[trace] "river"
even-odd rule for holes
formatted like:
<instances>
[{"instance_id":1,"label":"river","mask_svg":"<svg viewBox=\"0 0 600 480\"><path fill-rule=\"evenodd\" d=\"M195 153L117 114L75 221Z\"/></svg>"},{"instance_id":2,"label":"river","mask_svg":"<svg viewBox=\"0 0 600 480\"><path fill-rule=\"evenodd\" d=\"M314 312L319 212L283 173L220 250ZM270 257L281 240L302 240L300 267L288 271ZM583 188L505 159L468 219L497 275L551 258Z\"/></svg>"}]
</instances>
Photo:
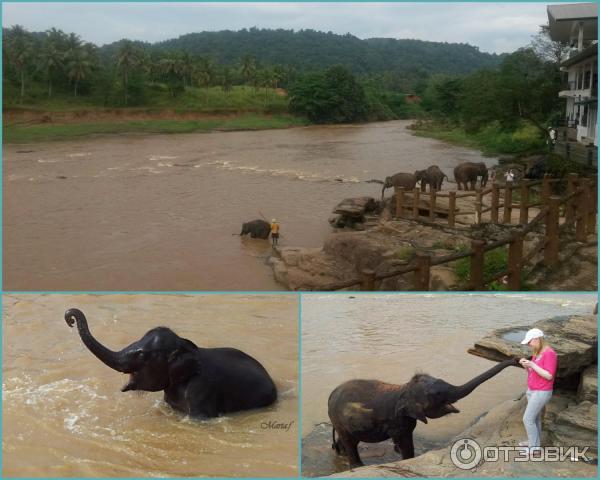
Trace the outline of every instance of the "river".
<instances>
[{"instance_id":1,"label":"river","mask_svg":"<svg viewBox=\"0 0 600 480\"><path fill-rule=\"evenodd\" d=\"M245 296L231 295L5 295L3 301L3 477L99 477L296 476L298 472L298 301L296 295ZM277 385L280 398L273 406L202 421L192 419L171 409L162 399L162 392L120 392L125 376L109 369L85 349L75 330L68 327L63 318L64 310L78 306L87 316L92 333L109 348L120 349L140 338L150 328L163 325L203 347L228 346L245 351L263 364Z\"/></svg>"},{"instance_id":2,"label":"river","mask_svg":"<svg viewBox=\"0 0 600 480\"><path fill-rule=\"evenodd\" d=\"M332 390L344 381L355 378L376 379L392 383L406 383L416 372L424 372L456 385L463 383L493 366L493 362L469 354L465 351L491 330L502 327L528 325L538 320L561 315L592 313L597 297L591 294L457 295L440 294L416 295L407 294L379 295L335 295L311 294L302 297L302 422L303 450L302 471L305 476L322 476L349 468L343 459L335 457L331 448L331 426L322 424L328 421L327 400ZM419 422L415 431L415 454L445 445L489 409L503 401L519 397L525 391L526 381L524 371L509 367L454 405L462 412L431 420L427 425ZM390 447L386 450L361 443L359 449L368 447L362 459L366 465L401 459Z\"/></svg>"},{"instance_id":3,"label":"river","mask_svg":"<svg viewBox=\"0 0 600 480\"><path fill-rule=\"evenodd\" d=\"M436 140L413 136L407 128L409 120L359 125L302 127L284 130L192 134L103 136L63 142L3 146L4 206L4 289L11 291L115 291L280 290L266 261L271 251L270 242L237 237L243 222L257 218L277 218L281 225L280 245L320 247L331 228L327 221L334 206L346 197L367 195L380 197L381 185L364 181L379 179L400 171L412 172L436 163L452 178L453 166L464 161L484 161L492 166L497 159L484 157L476 150L452 146Z\"/></svg>"}]
</instances>

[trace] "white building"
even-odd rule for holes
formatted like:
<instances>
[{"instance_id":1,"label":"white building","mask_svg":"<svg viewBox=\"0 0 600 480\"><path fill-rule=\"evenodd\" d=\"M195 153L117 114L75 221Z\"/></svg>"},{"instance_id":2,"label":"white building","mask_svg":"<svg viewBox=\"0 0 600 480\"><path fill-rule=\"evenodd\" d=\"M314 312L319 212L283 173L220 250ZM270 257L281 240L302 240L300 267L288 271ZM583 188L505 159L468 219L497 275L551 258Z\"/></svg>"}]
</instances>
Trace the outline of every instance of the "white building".
<instances>
[{"instance_id":1,"label":"white building","mask_svg":"<svg viewBox=\"0 0 600 480\"><path fill-rule=\"evenodd\" d=\"M551 5L547 7L551 39L569 45L569 51L562 57L560 65L561 71L566 73L567 80L563 90L559 91L559 96L566 99L565 123L567 128L567 134L569 138L585 145L598 145L598 130L597 126L598 102L597 94L598 84L598 58L597 51L598 33L597 29L598 9L597 3L580 3Z\"/></svg>"}]
</instances>

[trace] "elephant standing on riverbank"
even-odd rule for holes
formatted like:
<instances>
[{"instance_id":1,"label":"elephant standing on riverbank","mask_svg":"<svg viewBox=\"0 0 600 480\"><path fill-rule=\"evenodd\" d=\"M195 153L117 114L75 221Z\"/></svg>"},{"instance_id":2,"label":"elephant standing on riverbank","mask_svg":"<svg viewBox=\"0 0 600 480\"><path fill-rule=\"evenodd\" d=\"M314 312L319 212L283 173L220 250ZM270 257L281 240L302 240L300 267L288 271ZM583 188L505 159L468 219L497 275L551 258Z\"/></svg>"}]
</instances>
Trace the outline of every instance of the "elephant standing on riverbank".
<instances>
[{"instance_id":1,"label":"elephant standing on riverbank","mask_svg":"<svg viewBox=\"0 0 600 480\"><path fill-rule=\"evenodd\" d=\"M243 223L242 228L240 235L241 236L248 234L250 234L251 238L256 238L267 239L271 231L271 225L267 221L260 219L256 219L249 222Z\"/></svg>"},{"instance_id":2,"label":"elephant standing on riverbank","mask_svg":"<svg viewBox=\"0 0 600 480\"><path fill-rule=\"evenodd\" d=\"M393 175L386 177L382 190L382 201L383 201L385 189L393 187L395 188L402 187L408 190L412 190L415 188L417 180L415 175L410 173L397 173Z\"/></svg>"},{"instance_id":3,"label":"elephant standing on riverbank","mask_svg":"<svg viewBox=\"0 0 600 480\"><path fill-rule=\"evenodd\" d=\"M158 327L149 331L139 340L120 351L114 352L105 347L91 335L84 313L77 309L68 309L63 317L71 328L76 322L79 335L87 348L100 360L112 369L130 375L129 381L122 387L121 392L133 390L156 391L164 390L164 399L173 408L190 416L209 418L236 411L265 407L275 402L277 393L274 383L265 369L258 361L241 351L231 348L199 348L191 341L180 337L167 327Z\"/></svg>"},{"instance_id":4,"label":"elephant standing on riverbank","mask_svg":"<svg viewBox=\"0 0 600 480\"><path fill-rule=\"evenodd\" d=\"M464 186L464 190L475 190L475 186L479 176L481 178L481 186L482 188L486 186L488 178L488 169L484 162L473 163L475 162L465 162L458 165L454 168L454 176L459 190L463 189L462 186Z\"/></svg>"},{"instance_id":5,"label":"elephant standing on riverbank","mask_svg":"<svg viewBox=\"0 0 600 480\"><path fill-rule=\"evenodd\" d=\"M421 191L426 192L426 185L430 185L430 191L437 191L441 190L443 181L444 178L448 178L437 165L431 165L427 169L415 171L416 180L421 182Z\"/></svg>"},{"instance_id":6,"label":"elephant standing on riverbank","mask_svg":"<svg viewBox=\"0 0 600 480\"><path fill-rule=\"evenodd\" d=\"M386 383L375 380L350 380L337 387L331 394L328 401L328 412L333 428L333 447L337 453L345 453L348 457L351 468L363 465L357 450L358 442L376 443L392 438L396 451L406 459L414 457L413 432L419 419L426 424L428 420L459 412L452 404L468 395L478 386L509 366L519 366L515 358L500 363L461 386L454 386L444 381L425 374L416 374L408 383L400 385ZM339 438L335 439L336 431Z\"/></svg>"}]
</instances>

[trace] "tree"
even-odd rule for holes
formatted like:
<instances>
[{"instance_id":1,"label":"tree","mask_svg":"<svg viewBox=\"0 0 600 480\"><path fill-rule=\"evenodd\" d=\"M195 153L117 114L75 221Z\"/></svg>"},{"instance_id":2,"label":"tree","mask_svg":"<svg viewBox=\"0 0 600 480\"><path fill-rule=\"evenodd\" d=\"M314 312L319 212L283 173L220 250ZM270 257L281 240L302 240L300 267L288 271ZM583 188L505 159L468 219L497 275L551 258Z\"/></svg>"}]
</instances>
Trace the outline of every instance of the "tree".
<instances>
[{"instance_id":1,"label":"tree","mask_svg":"<svg viewBox=\"0 0 600 480\"><path fill-rule=\"evenodd\" d=\"M25 77L27 69L30 67L33 59L33 44L28 32L24 28L19 25L15 25L8 30L7 35L7 44L6 52L8 56L8 62L11 67L14 68L20 80L20 101L22 104L25 94Z\"/></svg>"},{"instance_id":2,"label":"tree","mask_svg":"<svg viewBox=\"0 0 600 480\"><path fill-rule=\"evenodd\" d=\"M77 92L80 82L88 77L91 73L94 67L92 59L90 57L89 51L83 48L78 48L80 49L70 51L66 57L66 64L68 79L74 83L74 96L77 96Z\"/></svg>"},{"instance_id":3,"label":"tree","mask_svg":"<svg viewBox=\"0 0 600 480\"><path fill-rule=\"evenodd\" d=\"M560 64L561 58L569 49L568 45L557 41L553 41L550 37L550 28L548 24L540 26L539 33L534 36L529 46L539 58L556 64L556 65Z\"/></svg>"},{"instance_id":4,"label":"tree","mask_svg":"<svg viewBox=\"0 0 600 480\"><path fill-rule=\"evenodd\" d=\"M307 117L315 123L345 123L365 120L367 116L367 102L363 88L346 68L339 66L331 68L324 73L313 74L307 75L293 84L289 90L290 104L291 111Z\"/></svg>"},{"instance_id":5,"label":"tree","mask_svg":"<svg viewBox=\"0 0 600 480\"><path fill-rule=\"evenodd\" d=\"M125 105L128 106L128 88L129 74L135 67L139 65L140 59L140 55L138 50L130 40L123 40L117 53L117 65L123 74L123 78L125 97Z\"/></svg>"},{"instance_id":6,"label":"tree","mask_svg":"<svg viewBox=\"0 0 600 480\"><path fill-rule=\"evenodd\" d=\"M240 70L246 84L254 81L255 79L257 68L257 64L256 60L253 56L246 54L241 61L241 66Z\"/></svg>"},{"instance_id":7,"label":"tree","mask_svg":"<svg viewBox=\"0 0 600 480\"><path fill-rule=\"evenodd\" d=\"M182 56L177 53L171 53L160 61L161 69L163 75L169 87L172 97L176 96L179 92L183 91L185 87L185 76L186 68Z\"/></svg>"},{"instance_id":8,"label":"tree","mask_svg":"<svg viewBox=\"0 0 600 480\"><path fill-rule=\"evenodd\" d=\"M57 49L56 45L47 39L46 40L39 55L39 62L38 67L45 75L48 87L48 97L51 97L52 93L52 78L56 71L62 67L65 58L63 52Z\"/></svg>"}]
</instances>

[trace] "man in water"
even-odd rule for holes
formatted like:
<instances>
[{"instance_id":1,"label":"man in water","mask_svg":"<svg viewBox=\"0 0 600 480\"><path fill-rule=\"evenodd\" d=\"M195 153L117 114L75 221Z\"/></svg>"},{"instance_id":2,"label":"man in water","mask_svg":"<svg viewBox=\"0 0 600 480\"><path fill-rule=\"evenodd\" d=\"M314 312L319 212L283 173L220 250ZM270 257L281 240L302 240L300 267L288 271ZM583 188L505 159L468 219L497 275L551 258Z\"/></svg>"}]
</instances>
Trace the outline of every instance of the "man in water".
<instances>
[{"instance_id":1,"label":"man in water","mask_svg":"<svg viewBox=\"0 0 600 480\"><path fill-rule=\"evenodd\" d=\"M271 226L271 231L272 245L274 246L278 244L279 232L280 227L279 224L276 219L272 219Z\"/></svg>"}]
</instances>

